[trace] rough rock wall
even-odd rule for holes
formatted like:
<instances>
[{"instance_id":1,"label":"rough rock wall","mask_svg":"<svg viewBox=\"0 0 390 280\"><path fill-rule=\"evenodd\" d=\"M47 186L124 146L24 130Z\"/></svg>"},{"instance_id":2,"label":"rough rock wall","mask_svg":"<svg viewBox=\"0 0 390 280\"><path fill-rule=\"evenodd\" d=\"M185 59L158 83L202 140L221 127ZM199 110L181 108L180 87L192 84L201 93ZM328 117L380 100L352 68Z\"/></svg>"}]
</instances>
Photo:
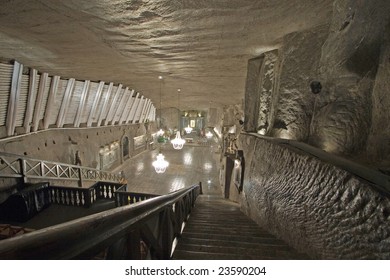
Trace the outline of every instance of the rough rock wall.
<instances>
[{"instance_id":1,"label":"rough rock wall","mask_svg":"<svg viewBox=\"0 0 390 280\"><path fill-rule=\"evenodd\" d=\"M390 166L390 110L389 112L390 104L390 58L390 26L389 24L386 34L386 42L383 44L379 67L374 86L372 98L372 113L371 128L367 146L367 153L371 161L377 161L380 166L387 166L386 171L389 172Z\"/></svg>"},{"instance_id":2,"label":"rough rock wall","mask_svg":"<svg viewBox=\"0 0 390 280\"><path fill-rule=\"evenodd\" d=\"M319 100L316 109L315 120L313 124L314 130L311 139L311 143L329 152L347 155L356 155L365 151L371 124L372 111L382 110L372 103L372 95L374 82L377 72L380 56L380 52L383 41L383 35L390 16L390 5L388 1L384 0L368 1L341 0L334 2L333 15L329 36L322 48L321 65L321 80L324 90L319 96Z\"/></svg>"},{"instance_id":3,"label":"rough rock wall","mask_svg":"<svg viewBox=\"0 0 390 280\"><path fill-rule=\"evenodd\" d=\"M328 26L322 26L303 32L290 34L284 37L282 47L280 51L279 89L277 101L276 107L275 118L271 135L277 137L306 141L310 133L310 128L313 112L315 97L310 90L310 82L317 79L319 74L318 70L321 56L321 48L328 34Z\"/></svg>"},{"instance_id":4,"label":"rough rock wall","mask_svg":"<svg viewBox=\"0 0 390 280\"><path fill-rule=\"evenodd\" d=\"M245 131L257 131L257 123L259 112L259 85L262 78L261 73L261 69L265 59L265 55L248 60L247 73L245 91Z\"/></svg>"},{"instance_id":5,"label":"rough rock wall","mask_svg":"<svg viewBox=\"0 0 390 280\"><path fill-rule=\"evenodd\" d=\"M390 259L390 199L381 195L371 187L368 183L349 173L328 163L287 146L274 143L270 140L249 135L240 135L241 143L243 147L246 165L243 194L241 198L241 206L244 211L261 226L267 229L299 250L319 259Z\"/></svg>"},{"instance_id":6,"label":"rough rock wall","mask_svg":"<svg viewBox=\"0 0 390 280\"><path fill-rule=\"evenodd\" d=\"M245 92L245 131L260 131L264 135L273 124L274 110L275 110L274 106L279 98L275 87L278 67L278 50L274 50L263 53L260 57L250 59L248 62L247 74Z\"/></svg>"}]
</instances>

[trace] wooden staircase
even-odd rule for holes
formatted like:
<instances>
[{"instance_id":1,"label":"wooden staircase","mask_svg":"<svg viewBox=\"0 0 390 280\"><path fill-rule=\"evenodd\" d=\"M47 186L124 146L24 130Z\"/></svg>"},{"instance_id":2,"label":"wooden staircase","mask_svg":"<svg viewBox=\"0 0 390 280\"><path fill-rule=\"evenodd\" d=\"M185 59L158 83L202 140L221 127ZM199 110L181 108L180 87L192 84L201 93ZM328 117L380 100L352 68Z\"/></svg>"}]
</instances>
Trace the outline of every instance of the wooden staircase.
<instances>
[{"instance_id":1,"label":"wooden staircase","mask_svg":"<svg viewBox=\"0 0 390 280\"><path fill-rule=\"evenodd\" d=\"M240 211L238 204L228 201L217 195L200 195L198 199L184 230L172 257L174 259L193 259L197 260L218 259L216 260L243 259L283 260L290 259L310 259L307 255L299 253L285 243L258 226L257 224Z\"/></svg>"}]
</instances>

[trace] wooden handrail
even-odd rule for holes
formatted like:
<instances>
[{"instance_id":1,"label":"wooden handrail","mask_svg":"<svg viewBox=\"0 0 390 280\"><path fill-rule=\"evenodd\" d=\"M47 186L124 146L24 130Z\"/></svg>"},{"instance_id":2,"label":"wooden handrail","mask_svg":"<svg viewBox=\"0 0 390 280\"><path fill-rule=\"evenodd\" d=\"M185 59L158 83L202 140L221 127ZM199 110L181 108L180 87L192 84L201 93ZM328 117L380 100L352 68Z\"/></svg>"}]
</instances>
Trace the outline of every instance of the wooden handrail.
<instances>
[{"instance_id":1,"label":"wooden handrail","mask_svg":"<svg viewBox=\"0 0 390 280\"><path fill-rule=\"evenodd\" d=\"M170 259L173 240L181 234L182 225L186 220L192 208L199 193L199 185L191 187L134 204L123 206L61 224L39 230L20 236L0 241L0 259L92 259L97 255L103 254L104 258L141 258L145 248L140 251L140 244L147 246L147 254L153 259ZM118 244L126 244L118 249Z\"/></svg>"}]
</instances>

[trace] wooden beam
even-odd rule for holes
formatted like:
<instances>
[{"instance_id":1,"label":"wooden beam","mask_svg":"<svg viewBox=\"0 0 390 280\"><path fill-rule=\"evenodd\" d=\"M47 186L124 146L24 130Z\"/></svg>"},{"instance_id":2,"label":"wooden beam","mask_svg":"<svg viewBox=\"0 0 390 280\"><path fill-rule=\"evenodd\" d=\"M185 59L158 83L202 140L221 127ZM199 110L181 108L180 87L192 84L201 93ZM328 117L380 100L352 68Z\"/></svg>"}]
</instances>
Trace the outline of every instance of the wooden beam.
<instances>
[{"instance_id":1,"label":"wooden beam","mask_svg":"<svg viewBox=\"0 0 390 280\"><path fill-rule=\"evenodd\" d=\"M144 116L145 112L147 109L149 105L150 100L146 98L142 109L140 114L139 121L138 119L139 123L142 123L144 119Z\"/></svg>"},{"instance_id":2,"label":"wooden beam","mask_svg":"<svg viewBox=\"0 0 390 280\"><path fill-rule=\"evenodd\" d=\"M100 127L101 124L104 117L105 117L105 113L107 109L109 98L113 87L113 83L111 82L106 92L105 92L103 104L102 109L101 107L99 118L97 123L97 127Z\"/></svg>"},{"instance_id":3,"label":"wooden beam","mask_svg":"<svg viewBox=\"0 0 390 280\"><path fill-rule=\"evenodd\" d=\"M115 108L119 95L122 89L122 84L119 84L116 91L113 99L112 100L108 113L106 119L105 117L104 125L107 125L111 123L114 116Z\"/></svg>"},{"instance_id":4,"label":"wooden beam","mask_svg":"<svg viewBox=\"0 0 390 280\"><path fill-rule=\"evenodd\" d=\"M24 125L25 133L29 133L30 132L32 119L34 108L36 96L36 92L37 74L38 73L36 69L32 69L30 70L29 81L29 85L27 101L25 114L24 121Z\"/></svg>"},{"instance_id":5,"label":"wooden beam","mask_svg":"<svg viewBox=\"0 0 390 280\"><path fill-rule=\"evenodd\" d=\"M127 118L126 123L128 123L133 120L135 114L139 101L139 93L138 91L134 101L132 105L132 107Z\"/></svg>"},{"instance_id":6,"label":"wooden beam","mask_svg":"<svg viewBox=\"0 0 390 280\"><path fill-rule=\"evenodd\" d=\"M21 83L23 70L23 65L15 61L14 64L12 79L11 90L8 103L7 120L6 122L7 136L13 136L15 131L17 112L19 100Z\"/></svg>"},{"instance_id":7,"label":"wooden beam","mask_svg":"<svg viewBox=\"0 0 390 280\"><path fill-rule=\"evenodd\" d=\"M150 99L148 99L147 107L146 107L144 112L143 112L141 120L140 118L140 122L143 122L141 123L145 122L146 119L150 119L148 117L149 112L151 108L152 103Z\"/></svg>"},{"instance_id":8,"label":"wooden beam","mask_svg":"<svg viewBox=\"0 0 390 280\"><path fill-rule=\"evenodd\" d=\"M74 88L75 83L75 79L72 78L68 80L67 84L63 98L60 109L57 119L56 126L59 128L63 127L69 106L70 100L72 96Z\"/></svg>"},{"instance_id":9,"label":"wooden beam","mask_svg":"<svg viewBox=\"0 0 390 280\"><path fill-rule=\"evenodd\" d=\"M124 108L118 124L121 125L125 120L126 122L127 117L129 114L134 98L132 98L132 97L134 93L134 88L130 93L128 99Z\"/></svg>"},{"instance_id":10,"label":"wooden beam","mask_svg":"<svg viewBox=\"0 0 390 280\"><path fill-rule=\"evenodd\" d=\"M100 98L105 83L102 80L99 84L94 100L91 111L90 112L87 123L87 127L91 127L93 122L94 117L96 113L97 108Z\"/></svg>"},{"instance_id":11,"label":"wooden beam","mask_svg":"<svg viewBox=\"0 0 390 280\"><path fill-rule=\"evenodd\" d=\"M132 123L134 123L139 120L139 118L142 108L144 104L145 98L144 100L144 96L141 96L141 98L137 106L136 112L132 121Z\"/></svg>"},{"instance_id":12,"label":"wooden beam","mask_svg":"<svg viewBox=\"0 0 390 280\"><path fill-rule=\"evenodd\" d=\"M44 73L40 75L40 80L38 92L35 107L33 117L33 132L35 132L38 130L39 126L40 117L40 113L42 105L43 97L45 90L46 84L48 77L48 73Z\"/></svg>"},{"instance_id":13,"label":"wooden beam","mask_svg":"<svg viewBox=\"0 0 390 280\"><path fill-rule=\"evenodd\" d=\"M43 128L46 129L49 127L50 121L50 117L53 110L53 108L57 91L60 78L59 76L54 76L51 81L51 85L50 87L49 94L45 110L43 125Z\"/></svg>"},{"instance_id":14,"label":"wooden beam","mask_svg":"<svg viewBox=\"0 0 390 280\"><path fill-rule=\"evenodd\" d=\"M80 125L82 115L85 105L86 100L88 95L89 90L90 82L89 80L85 80L83 88L81 94L79 106L78 108L74 122L74 127L79 127Z\"/></svg>"},{"instance_id":15,"label":"wooden beam","mask_svg":"<svg viewBox=\"0 0 390 280\"><path fill-rule=\"evenodd\" d=\"M153 104L153 108L150 120L152 121L156 121L156 108Z\"/></svg>"},{"instance_id":16,"label":"wooden beam","mask_svg":"<svg viewBox=\"0 0 390 280\"><path fill-rule=\"evenodd\" d=\"M125 108L125 104L126 96L128 92L128 87L126 87L119 102L119 104L120 105L116 106L113 117L111 124L114 125L118 122L122 114L119 112L123 112ZM119 115L119 116L116 115L120 114Z\"/></svg>"}]
</instances>

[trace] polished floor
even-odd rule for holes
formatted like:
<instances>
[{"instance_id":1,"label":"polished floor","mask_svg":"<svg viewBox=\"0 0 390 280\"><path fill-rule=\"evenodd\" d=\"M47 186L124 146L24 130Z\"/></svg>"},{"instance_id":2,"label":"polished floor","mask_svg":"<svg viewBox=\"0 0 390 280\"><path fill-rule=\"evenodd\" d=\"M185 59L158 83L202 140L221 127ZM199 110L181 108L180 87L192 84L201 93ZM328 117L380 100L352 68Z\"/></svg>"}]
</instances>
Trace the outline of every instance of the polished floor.
<instances>
[{"instance_id":1,"label":"polished floor","mask_svg":"<svg viewBox=\"0 0 390 280\"><path fill-rule=\"evenodd\" d=\"M184 145L183 150L174 150L171 144L167 143L156 147L154 150L142 153L128 160L121 166L114 171L117 172L123 171L127 180L128 187L128 191L162 195L183 188L202 182L203 188L205 192L211 191L214 192L220 189L218 180L219 172L219 162L220 154L218 153L216 144L210 143L208 145L188 144ZM165 158L170 163L165 173L156 173L152 164L160 149Z\"/></svg>"}]
</instances>

